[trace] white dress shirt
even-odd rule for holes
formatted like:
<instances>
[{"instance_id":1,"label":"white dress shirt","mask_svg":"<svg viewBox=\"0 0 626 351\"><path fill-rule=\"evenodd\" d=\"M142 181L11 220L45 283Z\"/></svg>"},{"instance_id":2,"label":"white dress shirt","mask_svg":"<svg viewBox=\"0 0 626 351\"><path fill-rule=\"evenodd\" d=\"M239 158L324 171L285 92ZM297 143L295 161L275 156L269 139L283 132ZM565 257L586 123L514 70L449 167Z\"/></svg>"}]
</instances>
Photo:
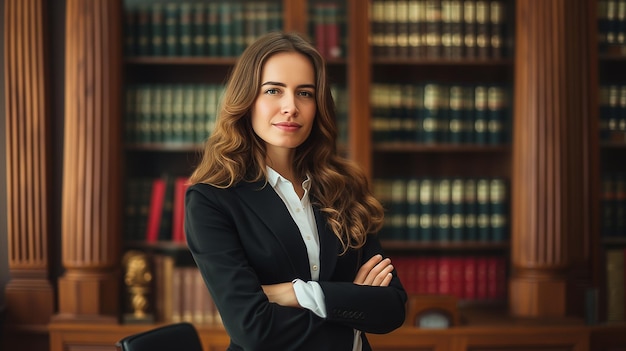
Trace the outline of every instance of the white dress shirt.
<instances>
[{"instance_id":1,"label":"white dress shirt","mask_svg":"<svg viewBox=\"0 0 626 351\"><path fill-rule=\"evenodd\" d=\"M308 174L302 185L304 192L303 198L299 198L291 182L267 165L268 182L273 188L285 204L291 216L297 225L307 250L310 271L312 279L311 281L305 282L300 279L294 279L293 284L294 290L299 304L303 307L311 311L320 317L326 318L327 314L324 298L324 294L318 282L319 278L320 265L319 256L320 251L319 238L314 213L309 198L309 191L311 184L311 180ZM360 336L361 332L355 329L354 334L353 351L362 351L362 344Z\"/></svg>"}]
</instances>

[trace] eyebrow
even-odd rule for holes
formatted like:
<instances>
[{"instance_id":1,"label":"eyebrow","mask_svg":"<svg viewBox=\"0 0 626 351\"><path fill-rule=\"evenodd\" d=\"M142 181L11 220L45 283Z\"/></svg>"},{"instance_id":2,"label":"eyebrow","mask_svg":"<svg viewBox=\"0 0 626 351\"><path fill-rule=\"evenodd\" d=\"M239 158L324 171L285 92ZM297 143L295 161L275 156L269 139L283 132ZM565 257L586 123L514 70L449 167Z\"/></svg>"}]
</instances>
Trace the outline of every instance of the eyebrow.
<instances>
[{"instance_id":1,"label":"eyebrow","mask_svg":"<svg viewBox=\"0 0 626 351\"><path fill-rule=\"evenodd\" d=\"M284 83L271 81L268 81L263 83L262 82L261 86L270 85L274 85L284 87L288 86ZM315 85L313 84L301 84L303 85L299 85L298 88L308 88L315 89Z\"/></svg>"}]
</instances>

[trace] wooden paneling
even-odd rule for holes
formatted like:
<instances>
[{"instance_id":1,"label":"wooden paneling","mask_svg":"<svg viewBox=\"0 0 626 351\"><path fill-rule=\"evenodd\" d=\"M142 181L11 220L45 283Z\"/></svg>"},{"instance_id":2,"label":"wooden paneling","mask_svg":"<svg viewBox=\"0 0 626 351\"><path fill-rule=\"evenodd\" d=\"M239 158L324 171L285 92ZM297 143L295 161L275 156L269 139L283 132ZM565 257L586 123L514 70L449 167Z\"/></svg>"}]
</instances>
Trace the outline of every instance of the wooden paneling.
<instances>
[{"instance_id":1,"label":"wooden paneling","mask_svg":"<svg viewBox=\"0 0 626 351\"><path fill-rule=\"evenodd\" d=\"M50 120L48 94L48 73L45 68L47 53L44 37L44 6L46 2L42 0L5 0L4 7L5 24L4 28L5 124L6 139L7 201L6 211L7 215L8 257L10 279L5 291L8 323L41 325L48 323L54 307L54 292L49 280L50 270L50 240L49 236L50 216L49 200L50 192Z\"/></svg>"},{"instance_id":2,"label":"wooden paneling","mask_svg":"<svg viewBox=\"0 0 626 351\"><path fill-rule=\"evenodd\" d=\"M589 170L591 133L588 128L588 107L591 96L588 85L589 52L597 48L589 46L587 30L588 26L587 0L517 0L516 5L516 17L514 125L513 129L511 259L513 269L510 286L509 306L512 313L521 316L563 316L568 315L567 302L577 295L581 305L585 279L590 283L591 254L589 248L592 243L591 210L594 204L588 200L592 195L587 186L595 170ZM580 290L569 289L568 278L574 269Z\"/></svg>"},{"instance_id":3,"label":"wooden paneling","mask_svg":"<svg viewBox=\"0 0 626 351\"><path fill-rule=\"evenodd\" d=\"M119 267L121 227L121 96L121 34L122 0L67 0L66 7L65 124L62 207L62 257L65 273L59 281L59 318L66 319L74 318L116 321L119 307L118 291L119 281L117 272Z\"/></svg>"}]
</instances>

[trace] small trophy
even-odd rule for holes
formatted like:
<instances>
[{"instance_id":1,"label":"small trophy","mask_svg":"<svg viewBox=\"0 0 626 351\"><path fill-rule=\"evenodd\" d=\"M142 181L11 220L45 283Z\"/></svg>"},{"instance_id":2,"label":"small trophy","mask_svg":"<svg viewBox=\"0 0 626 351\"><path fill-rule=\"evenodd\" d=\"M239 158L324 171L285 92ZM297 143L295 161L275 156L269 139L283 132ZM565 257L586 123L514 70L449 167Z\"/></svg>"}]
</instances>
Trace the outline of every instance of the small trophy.
<instances>
[{"instance_id":1,"label":"small trophy","mask_svg":"<svg viewBox=\"0 0 626 351\"><path fill-rule=\"evenodd\" d=\"M125 296L128 306L123 317L125 323L135 324L146 323L154 323L155 319L154 314L149 312L152 310L150 303L152 276L150 261L145 253L137 250L129 250L123 257Z\"/></svg>"}]
</instances>

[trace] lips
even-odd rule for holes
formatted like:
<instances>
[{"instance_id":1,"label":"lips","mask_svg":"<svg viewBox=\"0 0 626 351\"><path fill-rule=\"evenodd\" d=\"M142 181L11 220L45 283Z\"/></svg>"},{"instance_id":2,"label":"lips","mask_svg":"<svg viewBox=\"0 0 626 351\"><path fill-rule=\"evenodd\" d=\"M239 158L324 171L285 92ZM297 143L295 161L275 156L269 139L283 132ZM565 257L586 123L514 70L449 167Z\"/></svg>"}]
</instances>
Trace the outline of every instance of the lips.
<instances>
[{"instance_id":1,"label":"lips","mask_svg":"<svg viewBox=\"0 0 626 351\"><path fill-rule=\"evenodd\" d=\"M287 131L293 131L297 130L302 127L301 126L300 124L292 122L282 122L278 123L275 123L274 126L282 130Z\"/></svg>"}]
</instances>

